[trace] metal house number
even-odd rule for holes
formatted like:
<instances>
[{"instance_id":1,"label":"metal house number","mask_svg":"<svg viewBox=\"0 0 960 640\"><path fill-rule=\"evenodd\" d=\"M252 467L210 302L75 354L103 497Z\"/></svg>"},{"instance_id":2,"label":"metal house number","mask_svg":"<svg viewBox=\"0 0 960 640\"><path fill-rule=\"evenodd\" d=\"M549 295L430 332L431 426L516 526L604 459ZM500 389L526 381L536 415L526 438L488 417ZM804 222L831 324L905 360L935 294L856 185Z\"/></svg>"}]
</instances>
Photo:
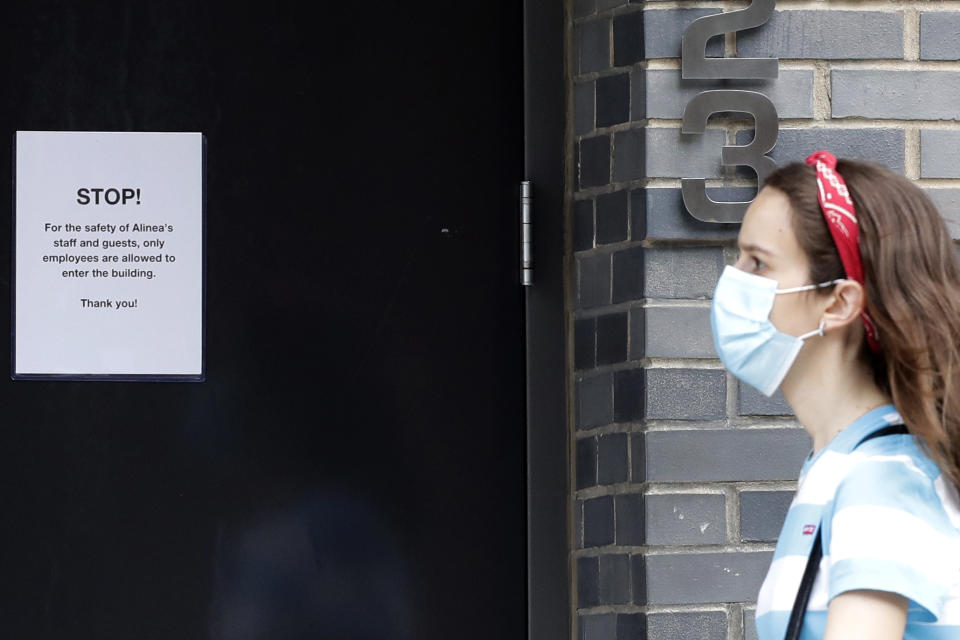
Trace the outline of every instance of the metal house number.
<instances>
[{"instance_id":1,"label":"metal house number","mask_svg":"<svg viewBox=\"0 0 960 640\"><path fill-rule=\"evenodd\" d=\"M744 9L702 17L689 24L682 36L681 67L683 79L769 79L778 78L778 58L706 58L706 44L712 36L760 26L766 23L774 12L776 0L754 0ZM727 166L749 166L757 173L759 185L777 166L767 154L775 147L778 133L778 117L775 106L767 96L760 92L745 90L706 90L693 97L683 111L681 133L703 134L711 113L724 111L749 113L755 121L755 138L748 145L724 145L721 150L721 164ZM713 223L740 223L750 202L720 202L710 199L706 193L706 181L702 178L682 178L681 183L684 206L695 219Z\"/></svg>"}]
</instances>

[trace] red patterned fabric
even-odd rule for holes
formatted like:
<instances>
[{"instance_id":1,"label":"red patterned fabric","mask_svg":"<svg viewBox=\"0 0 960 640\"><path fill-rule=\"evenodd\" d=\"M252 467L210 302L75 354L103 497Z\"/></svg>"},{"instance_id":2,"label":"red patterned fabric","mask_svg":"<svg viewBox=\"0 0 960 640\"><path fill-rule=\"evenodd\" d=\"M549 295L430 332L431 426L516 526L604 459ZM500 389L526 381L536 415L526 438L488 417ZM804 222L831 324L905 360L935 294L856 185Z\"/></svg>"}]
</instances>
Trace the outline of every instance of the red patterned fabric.
<instances>
[{"instance_id":1,"label":"red patterned fabric","mask_svg":"<svg viewBox=\"0 0 960 640\"><path fill-rule=\"evenodd\" d=\"M815 167L817 175L818 199L846 273L847 278L855 280L865 287L859 244L858 224L854 205L842 176L836 170L837 158L828 151L819 150L807 156L805 163ZM880 352L877 330L865 308L861 314L870 348L875 352Z\"/></svg>"}]
</instances>

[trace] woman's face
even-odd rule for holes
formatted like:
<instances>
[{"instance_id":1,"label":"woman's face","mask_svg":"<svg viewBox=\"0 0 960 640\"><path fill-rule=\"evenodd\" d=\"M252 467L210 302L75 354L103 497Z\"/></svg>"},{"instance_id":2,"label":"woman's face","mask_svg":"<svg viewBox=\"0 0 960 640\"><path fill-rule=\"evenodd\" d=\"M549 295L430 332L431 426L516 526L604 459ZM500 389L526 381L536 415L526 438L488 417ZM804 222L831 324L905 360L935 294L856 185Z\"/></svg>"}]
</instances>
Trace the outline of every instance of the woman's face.
<instances>
[{"instance_id":1,"label":"woman's face","mask_svg":"<svg viewBox=\"0 0 960 640\"><path fill-rule=\"evenodd\" d=\"M780 289L812 284L809 280L809 262L794 233L789 200L783 192L773 187L764 187L747 209L738 237L739 257L733 266L744 271L776 280ZM814 303L820 297L813 291L776 295L770 319L779 331L795 336L816 329L819 325L824 305Z\"/></svg>"}]
</instances>

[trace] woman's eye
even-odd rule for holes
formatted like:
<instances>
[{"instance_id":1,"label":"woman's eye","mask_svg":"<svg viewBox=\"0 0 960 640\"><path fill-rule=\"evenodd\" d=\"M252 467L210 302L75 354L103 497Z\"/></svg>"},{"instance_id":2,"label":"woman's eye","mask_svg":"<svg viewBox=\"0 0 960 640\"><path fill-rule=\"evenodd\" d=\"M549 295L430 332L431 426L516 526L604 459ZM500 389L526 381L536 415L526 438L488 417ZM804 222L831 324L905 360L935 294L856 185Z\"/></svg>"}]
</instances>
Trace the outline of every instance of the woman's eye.
<instances>
[{"instance_id":1,"label":"woman's eye","mask_svg":"<svg viewBox=\"0 0 960 640\"><path fill-rule=\"evenodd\" d=\"M768 265L754 256L746 252L738 252L735 263L739 265L743 265L741 268L752 271L758 271L766 269Z\"/></svg>"}]
</instances>

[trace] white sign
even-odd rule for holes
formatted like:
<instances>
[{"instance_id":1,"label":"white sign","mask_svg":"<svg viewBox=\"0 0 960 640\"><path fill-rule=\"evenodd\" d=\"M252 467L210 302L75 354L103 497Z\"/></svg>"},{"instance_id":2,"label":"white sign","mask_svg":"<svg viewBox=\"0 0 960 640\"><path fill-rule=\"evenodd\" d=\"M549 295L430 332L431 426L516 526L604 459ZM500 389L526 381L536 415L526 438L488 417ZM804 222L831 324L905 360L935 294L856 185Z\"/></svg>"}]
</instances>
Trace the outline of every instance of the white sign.
<instances>
[{"instance_id":1,"label":"white sign","mask_svg":"<svg viewBox=\"0 0 960 640\"><path fill-rule=\"evenodd\" d=\"M201 133L49 132L20 131L16 133L14 354L13 377L58 376L174 377L200 380L203 376L203 240L204 232L203 137Z\"/></svg>"}]
</instances>

